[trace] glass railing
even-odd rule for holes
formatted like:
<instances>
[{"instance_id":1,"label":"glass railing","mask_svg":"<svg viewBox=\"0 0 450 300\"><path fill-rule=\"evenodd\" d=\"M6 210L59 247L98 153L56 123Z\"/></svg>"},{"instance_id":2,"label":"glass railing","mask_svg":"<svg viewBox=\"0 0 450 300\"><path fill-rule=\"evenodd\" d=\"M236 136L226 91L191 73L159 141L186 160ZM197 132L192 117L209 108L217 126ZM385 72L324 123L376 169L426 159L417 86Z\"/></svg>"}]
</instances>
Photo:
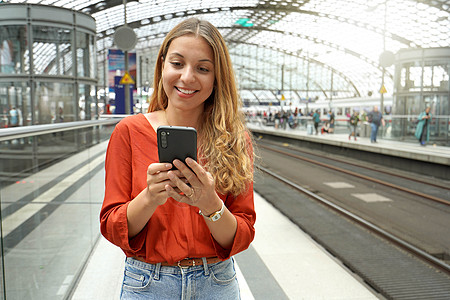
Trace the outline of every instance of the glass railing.
<instances>
[{"instance_id":1,"label":"glass railing","mask_svg":"<svg viewBox=\"0 0 450 300\"><path fill-rule=\"evenodd\" d=\"M99 213L104 193L104 158L108 140L115 125L120 119L73 122L57 124L0 129L0 179L1 237L1 290L0 299L68 299L99 236Z\"/></svg>"},{"instance_id":2,"label":"glass railing","mask_svg":"<svg viewBox=\"0 0 450 300\"><path fill-rule=\"evenodd\" d=\"M385 122L385 126L379 126L378 138L411 142L418 142L414 135L417 127L417 116L391 115L384 116ZM305 134L313 134L314 132L312 117L308 116L301 116L281 118L276 118L273 116L246 115L246 121L253 126L273 128L277 130L299 131ZM450 116L434 116L430 124L430 143L439 145L450 146ZM349 134L351 129L348 121L348 117L341 117L337 116L335 126L334 133L339 134ZM370 124L365 121L360 121L358 125L357 132L358 136L363 137L370 137ZM319 134L328 120L323 118L319 124Z\"/></svg>"}]
</instances>

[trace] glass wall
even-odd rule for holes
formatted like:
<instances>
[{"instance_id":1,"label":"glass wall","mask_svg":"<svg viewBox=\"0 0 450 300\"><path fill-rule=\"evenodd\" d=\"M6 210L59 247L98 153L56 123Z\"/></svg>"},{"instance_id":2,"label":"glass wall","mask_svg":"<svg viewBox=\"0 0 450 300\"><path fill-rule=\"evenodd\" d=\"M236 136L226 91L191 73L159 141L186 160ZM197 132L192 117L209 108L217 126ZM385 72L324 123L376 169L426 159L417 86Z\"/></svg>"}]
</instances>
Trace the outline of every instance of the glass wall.
<instances>
[{"instance_id":1,"label":"glass wall","mask_svg":"<svg viewBox=\"0 0 450 300\"><path fill-rule=\"evenodd\" d=\"M58 123L98 118L98 103L96 95L97 78L96 74L95 21L91 16L72 10L50 6L27 4L17 4L3 3L0 7L0 87L0 128L41 124Z\"/></svg>"},{"instance_id":2,"label":"glass wall","mask_svg":"<svg viewBox=\"0 0 450 300\"><path fill-rule=\"evenodd\" d=\"M405 140L415 140L414 135L417 123L417 116L424 111L426 107L430 107L433 118L431 122L430 131L430 142L445 145L450 145L450 126L449 121L450 109L450 96L449 80L450 68L450 48L430 48L426 49L407 49L399 51L396 56L395 85L392 127L392 137Z\"/></svg>"},{"instance_id":3,"label":"glass wall","mask_svg":"<svg viewBox=\"0 0 450 300\"><path fill-rule=\"evenodd\" d=\"M115 123L103 121L89 121L98 117L95 36L96 32L95 21L91 16L73 10L43 5L0 3L0 177L1 241L0 299L67 299L99 235L98 216L102 198L103 167L105 147ZM22 133L13 138L8 135L17 131ZM66 123L80 120L87 120L82 123ZM21 128L10 127L37 125Z\"/></svg>"},{"instance_id":4,"label":"glass wall","mask_svg":"<svg viewBox=\"0 0 450 300\"><path fill-rule=\"evenodd\" d=\"M104 157L108 140L117 121L111 120L104 121L96 120L77 128L65 123L50 127L45 125L42 134L30 128L30 134L13 137L3 138L0 130L0 190L2 261L0 299L16 300L29 299L68 299L99 236L98 217L103 197L104 175Z\"/></svg>"}]
</instances>

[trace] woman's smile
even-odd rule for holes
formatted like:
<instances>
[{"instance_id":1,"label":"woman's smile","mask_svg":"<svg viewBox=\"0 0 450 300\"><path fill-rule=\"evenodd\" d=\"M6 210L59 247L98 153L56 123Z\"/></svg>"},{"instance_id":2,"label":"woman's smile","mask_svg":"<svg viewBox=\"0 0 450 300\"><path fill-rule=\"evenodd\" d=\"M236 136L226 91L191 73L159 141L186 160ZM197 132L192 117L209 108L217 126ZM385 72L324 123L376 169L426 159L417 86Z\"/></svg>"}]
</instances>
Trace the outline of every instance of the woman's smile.
<instances>
[{"instance_id":1,"label":"woman's smile","mask_svg":"<svg viewBox=\"0 0 450 300\"><path fill-rule=\"evenodd\" d=\"M199 90L192 90L186 89L179 87L175 86L175 90L176 89L181 93L187 95L191 95L197 92Z\"/></svg>"}]
</instances>

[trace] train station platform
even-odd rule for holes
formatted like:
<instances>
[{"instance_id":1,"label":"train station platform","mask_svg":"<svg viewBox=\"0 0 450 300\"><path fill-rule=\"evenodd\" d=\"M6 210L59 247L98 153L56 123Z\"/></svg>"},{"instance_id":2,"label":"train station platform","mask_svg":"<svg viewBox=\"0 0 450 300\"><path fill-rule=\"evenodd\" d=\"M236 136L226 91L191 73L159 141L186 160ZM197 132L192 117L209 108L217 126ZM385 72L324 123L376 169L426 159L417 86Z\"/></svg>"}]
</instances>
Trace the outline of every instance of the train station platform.
<instances>
[{"instance_id":1,"label":"train station platform","mask_svg":"<svg viewBox=\"0 0 450 300\"><path fill-rule=\"evenodd\" d=\"M349 139L349 133L315 134L308 134L306 130L293 129L289 128L283 129L276 129L272 126L265 126L249 122L248 126L254 134L256 138L268 135L279 137L280 140L291 141L296 140L308 145L322 145L320 149L327 150L333 148L340 149L339 152L345 149L354 157L356 155L377 163L383 163L389 166L398 167L407 171L416 171L425 172L424 175L436 176L443 179L450 179L450 148L433 144L422 146L418 143L385 139L379 135L376 143L371 143L369 137L357 137L357 140Z\"/></svg>"},{"instance_id":2,"label":"train station platform","mask_svg":"<svg viewBox=\"0 0 450 300\"><path fill-rule=\"evenodd\" d=\"M2 230L3 235L5 284L3 292L10 299L65 299L86 300L119 299L125 258L121 250L101 237L99 230L99 215L104 193L104 161L108 139L114 125L97 120L94 125L99 131L88 132L80 130L79 141L93 141L92 145L86 146L81 145L75 152L71 143L72 131L78 130L77 123L70 132L63 125L51 126L38 136L39 146L37 153L44 158L52 156L58 158L52 165L42 168L36 168L36 172L14 175L19 178L2 187ZM255 240L247 250L235 256L236 269L243 299L377 299L376 294L350 271L265 200L264 195L255 194L255 203L257 215ZM31 157L32 137L23 138L20 131L3 144L2 163L14 165Z\"/></svg>"},{"instance_id":3,"label":"train station platform","mask_svg":"<svg viewBox=\"0 0 450 300\"><path fill-rule=\"evenodd\" d=\"M242 300L260 299L378 299L374 293L339 262L265 200L255 192L255 204L257 215L255 239L249 249L235 256L238 281L241 289L241 296ZM101 236L89 260L86 268L79 282L71 299L76 300L88 300L93 299L102 300L119 299L125 257L122 251Z\"/></svg>"},{"instance_id":4,"label":"train station platform","mask_svg":"<svg viewBox=\"0 0 450 300\"><path fill-rule=\"evenodd\" d=\"M124 256L121 250L101 237L99 231L99 216L104 190L104 160L108 139L115 124L104 121L96 121L91 125L96 127L92 132L83 130L85 125L78 124L70 131L62 124L48 126L38 137L38 152L30 150L34 136L24 138L21 132L11 137L2 146L2 164L12 166L23 161L24 166L34 152L43 160L51 156L57 158L51 166L34 168L28 173L15 174L12 182L8 172L9 183L1 188L2 216L4 287L3 293L10 299L118 299L123 274ZM376 299L380 296L358 278L304 232L265 200L263 195L255 194L255 203L257 216L255 240L247 250L234 256L243 299ZM278 130L248 124L255 136L269 134L290 142L294 139L352 149L365 150L371 153L388 153L433 161L447 167L450 155L448 148L430 145L425 147L415 144L380 139L378 144L371 144L367 137L349 141L347 134L308 135L300 130ZM82 142L93 141L89 146L79 145L75 152L70 132L79 130L78 126L83 126L74 139Z\"/></svg>"}]
</instances>

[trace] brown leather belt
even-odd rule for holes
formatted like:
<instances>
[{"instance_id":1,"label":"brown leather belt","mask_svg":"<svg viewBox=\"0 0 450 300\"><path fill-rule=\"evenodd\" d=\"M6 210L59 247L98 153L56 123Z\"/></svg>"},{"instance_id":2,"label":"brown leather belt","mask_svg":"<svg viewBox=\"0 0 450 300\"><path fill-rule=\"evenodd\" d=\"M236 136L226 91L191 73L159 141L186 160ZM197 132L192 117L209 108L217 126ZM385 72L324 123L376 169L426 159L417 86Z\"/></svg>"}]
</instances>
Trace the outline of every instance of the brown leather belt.
<instances>
[{"instance_id":1,"label":"brown leather belt","mask_svg":"<svg viewBox=\"0 0 450 300\"><path fill-rule=\"evenodd\" d=\"M203 261L202 258L187 258L182 260L181 260L172 264L167 262L163 262L162 261L161 266L170 266L187 267L191 267L196 266L203 265ZM222 260L217 257L208 257L210 258L206 258L207 264L211 264L216 263L221 261ZM146 262L144 258L140 257L133 257L136 259L143 262Z\"/></svg>"}]
</instances>

